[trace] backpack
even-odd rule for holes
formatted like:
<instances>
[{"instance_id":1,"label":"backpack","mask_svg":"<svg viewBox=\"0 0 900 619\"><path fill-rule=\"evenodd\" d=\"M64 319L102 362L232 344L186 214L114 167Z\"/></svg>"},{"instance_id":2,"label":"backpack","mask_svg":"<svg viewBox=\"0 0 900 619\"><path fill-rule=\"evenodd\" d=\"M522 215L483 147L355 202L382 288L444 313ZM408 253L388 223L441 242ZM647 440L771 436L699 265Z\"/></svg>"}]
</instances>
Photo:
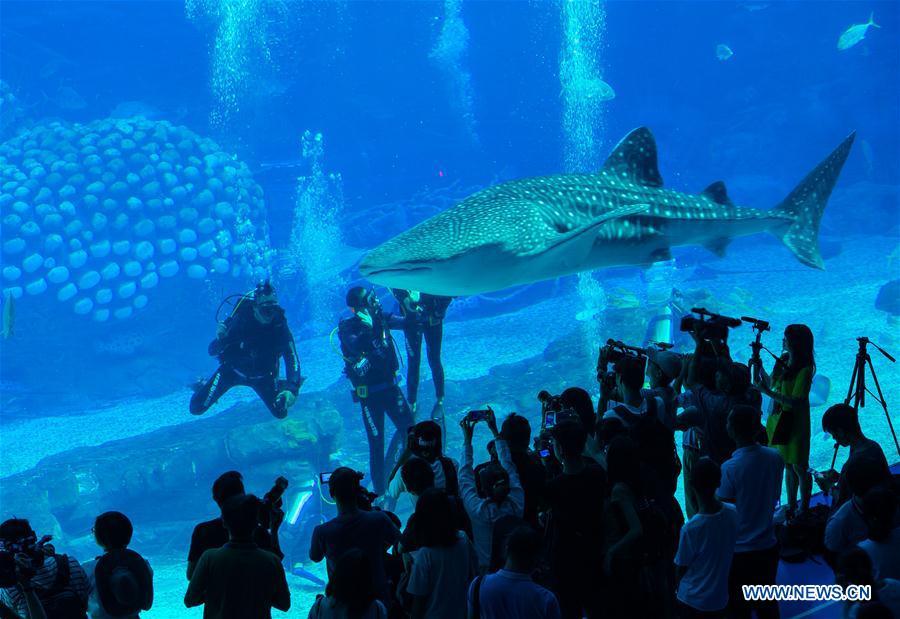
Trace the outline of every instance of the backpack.
<instances>
[{"instance_id":1,"label":"backpack","mask_svg":"<svg viewBox=\"0 0 900 619\"><path fill-rule=\"evenodd\" d=\"M638 421L644 417L659 419L658 400L656 396L645 398L646 408L640 413L634 413L629 408L624 405L617 405L612 409L615 413L623 422L626 428L630 428L635 425Z\"/></svg>"},{"instance_id":2,"label":"backpack","mask_svg":"<svg viewBox=\"0 0 900 619\"><path fill-rule=\"evenodd\" d=\"M70 585L71 571L68 555L54 555L57 567L55 580L49 589L36 591L48 619L87 619L87 607L86 602Z\"/></svg>"},{"instance_id":3,"label":"backpack","mask_svg":"<svg viewBox=\"0 0 900 619\"><path fill-rule=\"evenodd\" d=\"M785 524L776 526L776 536L780 545L780 558L791 563L801 563L811 556L822 555L825 551L824 539L826 526L830 509L827 505L816 505L807 510Z\"/></svg>"},{"instance_id":4,"label":"backpack","mask_svg":"<svg viewBox=\"0 0 900 619\"><path fill-rule=\"evenodd\" d=\"M95 569L95 578L99 599L106 613L113 616L124 616L136 614L143 610L149 610L152 605L153 595L152 575L144 559L137 553L129 549L113 550L105 554L98 559ZM129 574L137 586L137 590L129 592L125 595L117 594L114 584L114 578L125 574Z\"/></svg>"}]
</instances>

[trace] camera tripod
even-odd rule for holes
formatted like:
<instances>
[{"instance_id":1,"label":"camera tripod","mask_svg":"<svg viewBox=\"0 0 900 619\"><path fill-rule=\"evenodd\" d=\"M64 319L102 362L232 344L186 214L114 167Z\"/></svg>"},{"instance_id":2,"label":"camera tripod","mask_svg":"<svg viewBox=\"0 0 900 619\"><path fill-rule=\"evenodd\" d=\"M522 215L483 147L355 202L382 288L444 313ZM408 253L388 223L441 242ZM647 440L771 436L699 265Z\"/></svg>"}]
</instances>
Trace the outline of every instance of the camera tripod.
<instances>
[{"instance_id":1,"label":"camera tripod","mask_svg":"<svg viewBox=\"0 0 900 619\"><path fill-rule=\"evenodd\" d=\"M845 401L845 404L851 405L858 411L860 407L866 407L866 393L874 397L883 409L898 455L900 455L900 446L887 408L887 404L880 386L867 346L870 344L891 362L895 363L896 359L883 349L866 337L857 337L858 347L853 372ZM868 389L866 382L866 370L867 366L874 383L877 394Z\"/></svg>"}]
</instances>

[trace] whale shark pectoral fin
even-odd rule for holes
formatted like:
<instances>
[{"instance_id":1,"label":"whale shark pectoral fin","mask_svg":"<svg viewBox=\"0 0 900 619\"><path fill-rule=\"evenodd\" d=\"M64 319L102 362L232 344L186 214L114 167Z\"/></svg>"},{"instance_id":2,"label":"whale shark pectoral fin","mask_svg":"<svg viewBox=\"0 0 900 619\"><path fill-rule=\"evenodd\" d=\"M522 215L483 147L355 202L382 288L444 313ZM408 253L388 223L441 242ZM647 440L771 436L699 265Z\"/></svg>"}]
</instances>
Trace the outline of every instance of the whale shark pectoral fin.
<instances>
[{"instance_id":1,"label":"whale shark pectoral fin","mask_svg":"<svg viewBox=\"0 0 900 619\"><path fill-rule=\"evenodd\" d=\"M663 181L658 169L657 149L653 135L647 127L641 127L632 131L621 140L607 159L600 172L615 178L620 181L630 182L650 187L663 187Z\"/></svg>"},{"instance_id":2,"label":"whale shark pectoral fin","mask_svg":"<svg viewBox=\"0 0 900 619\"><path fill-rule=\"evenodd\" d=\"M725 257L727 247L731 241L731 239L726 237L720 237L711 240L704 244L704 247L715 255L720 258Z\"/></svg>"},{"instance_id":3,"label":"whale shark pectoral fin","mask_svg":"<svg viewBox=\"0 0 900 619\"><path fill-rule=\"evenodd\" d=\"M550 246L534 251L532 255L542 254L544 260L552 261L561 269L574 269L581 265L589 256L597 238L597 232L600 227L615 219L647 213L651 209L649 204L640 203L626 205L611 209L582 227L560 234L556 242Z\"/></svg>"}]
</instances>

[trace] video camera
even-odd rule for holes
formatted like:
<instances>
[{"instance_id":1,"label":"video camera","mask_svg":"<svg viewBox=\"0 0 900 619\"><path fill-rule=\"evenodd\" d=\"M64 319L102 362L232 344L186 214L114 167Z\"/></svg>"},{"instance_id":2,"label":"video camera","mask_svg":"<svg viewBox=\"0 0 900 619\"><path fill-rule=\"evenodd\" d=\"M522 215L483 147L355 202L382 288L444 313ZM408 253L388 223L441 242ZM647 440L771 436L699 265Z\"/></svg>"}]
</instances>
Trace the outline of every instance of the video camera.
<instances>
[{"instance_id":1,"label":"video camera","mask_svg":"<svg viewBox=\"0 0 900 619\"><path fill-rule=\"evenodd\" d=\"M608 339L605 345L601 346L598 353L597 370L597 379L600 384L610 389L614 389L616 384L615 369L609 367L621 362L639 364L644 372L646 371L647 358L648 352L646 348L632 346L618 340ZM665 344L657 347L662 348Z\"/></svg>"},{"instance_id":2,"label":"video camera","mask_svg":"<svg viewBox=\"0 0 900 619\"><path fill-rule=\"evenodd\" d=\"M14 587L23 575L19 573L24 571L24 576L30 578L43 564L48 550L52 550L52 546L48 546L53 537L48 535L38 539L33 535L15 541L0 542L0 588L7 588Z\"/></svg>"},{"instance_id":3,"label":"video camera","mask_svg":"<svg viewBox=\"0 0 900 619\"><path fill-rule=\"evenodd\" d=\"M289 484L286 478L279 476L275 481L272 488L266 493L260 502L259 515L259 524L268 531L276 520L276 513L281 511L283 503L283 495Z\"/></svg>"},{"instance_id":4,"label":"video camera","mask_svg":"<svg viewBox=\"0 0 900 619\"><path fill-rule=\"evenodd\" d=\"M692 308L691 312L696 315L686 315L681 320L679 328L681 332L694 332L700 340L714 341L727 341L729 328L739 327L743 323L740 319L729 317L711 312L703 308Z\"/></svg>"}]
</instances>

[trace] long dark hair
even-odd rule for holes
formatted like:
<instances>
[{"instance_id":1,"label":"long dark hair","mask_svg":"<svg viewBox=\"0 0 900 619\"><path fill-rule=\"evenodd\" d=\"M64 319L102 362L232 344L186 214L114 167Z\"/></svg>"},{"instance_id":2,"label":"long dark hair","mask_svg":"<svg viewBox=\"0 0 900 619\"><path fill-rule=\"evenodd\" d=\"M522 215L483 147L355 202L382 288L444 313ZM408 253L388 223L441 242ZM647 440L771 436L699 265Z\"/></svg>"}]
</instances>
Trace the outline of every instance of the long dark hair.
<instances>
[{"instance_id":1,"label":"long dark hair","mask_svg":"<svg viewBox=\"0 0 900 619\"><path fill-rule=\"evenodd\" d=\"M346 607L349 616L354 619L361 618L377 598L377 594L373 577L371 563L367 556L360 549L351 549L341 556L336 563L325 590L327 596L334 598L337 602Z\"/></svg>"},{"instance_id":2,"label":"long dark hair","mask_svg":"<svg viewBox=\"0 0 900 619\"><path fill-rule=\"evenodd\" d=\"M810 368L811 373L815 374L814 343L814 336L809 327L803 324L791 324L786 327L784 335L791 352L790 363L784 370L783 377L787 379L793 379L804 368Z\"/></svg>"},{"instance_id":3,"label":"long dark hair","mask_svg":"<svg viewBox=\"0 0 900 619\"><path fill-rule=\"evenodd\" d=\"M432 488L423 493L418 499L415 510L415 517L420 543L424 547L451 547L459 540L455 507L444 490Z\"/></svg>"},{"instance_id":4,"label":"long dark hair","mask_svg":"<svg viewBox=\"0 0 900 619\"><path fill-rule=\"evenodd\" d=\"M617 483L623 483L630 488L636 497L643 497L644 489L641 471L641 461L637 444L629 436L617 436L610 444L606 452L607 468L607 476L610 489Z\"/></svg>"}]
</instances>

